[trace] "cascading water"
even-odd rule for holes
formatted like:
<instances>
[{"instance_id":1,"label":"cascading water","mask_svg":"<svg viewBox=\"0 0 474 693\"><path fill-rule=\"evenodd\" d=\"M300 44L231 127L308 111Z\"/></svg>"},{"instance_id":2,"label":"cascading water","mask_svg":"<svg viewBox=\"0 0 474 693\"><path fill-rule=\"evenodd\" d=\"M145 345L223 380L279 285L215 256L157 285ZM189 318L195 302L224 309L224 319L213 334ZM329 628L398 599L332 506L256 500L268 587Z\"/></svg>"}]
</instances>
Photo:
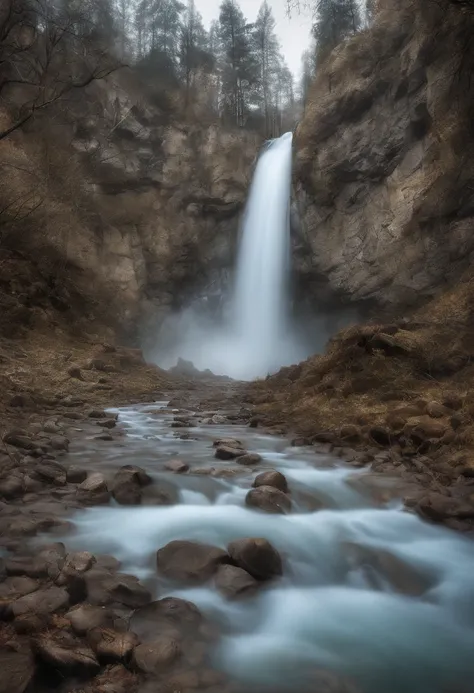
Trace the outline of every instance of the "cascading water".
<instances>
[{"instance_id":1,"label":"cascading water","mask_svg":"<svg viewBox=\"0 0 474 693\"><path fill-rule=\"evenodd\" d=\"M280 138L269 142L257 165L243 224L236 276L236 283L232 309L232 333L238 347L238 366L245 375L263 375L280 366L288 360L289 352L288 336L287 285L289 262L289 213L292 153L292 133L287 133Z\"/></svg>"},{"instance_id":2,"label":"cascading water","mask_svg":"<svg viewBox=\"0 0 474 693\"><path fill-rule=\"evenodd\" d=\"M175 365L178 356L191 361L199 370L211 369L214 373L244 380L259 377L306 358L312 350L304 350L296 338L294 328L290 325L288 281L290 263L289 222L292 156L292 132L267 142L258 160L242 225L234 286L227 313L221 325L217 327L191 309L165 323L161 329L165 334L177 333L178 347L174 347L165 354L147 354L149 358L165 369Z\"/></svg>"}]
</instances>

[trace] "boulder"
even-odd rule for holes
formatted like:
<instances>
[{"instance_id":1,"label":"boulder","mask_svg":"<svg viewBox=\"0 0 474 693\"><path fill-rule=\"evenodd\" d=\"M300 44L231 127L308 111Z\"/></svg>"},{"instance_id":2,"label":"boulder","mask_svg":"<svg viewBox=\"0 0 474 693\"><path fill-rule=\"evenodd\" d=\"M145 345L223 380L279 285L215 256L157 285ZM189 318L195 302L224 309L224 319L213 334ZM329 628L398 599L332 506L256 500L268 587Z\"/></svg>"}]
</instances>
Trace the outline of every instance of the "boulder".
<instances>
[{"instance_id":1,"label":"boulder","mask_svg":"<svg viewBox=\"0 0 474 693\"><path fill-rule=\"evenodd\" d=\"M50 461L38 464L34 467L34 474L44 482L59 486L64 486L66 483L66 468L57 462Z\"/></svg>"},{"instance_id":2,"label":"boulder","mask_svg":"<svg viewBox=\"0 0 474 693\"><path fill-rule=\"evenodd\" d=\"M449 414L449 410L444 406L438 402L434 401L429 401L426 407L426 413L432 418L441 418Z\"/></svg>"},{"instance_id":3,"label":"boulder","mask_svg":"<svg viewBox=\"0 0 474 693\"><path fill-rule=\"evenodd\" d=\"M261 510L268 513L274 513L285 514L291 511L291 499L283 492L276 488L269 486L261 486L248 492L245 501L247 506L253 508Z\"/></svg>"},{"instance_id":4,"label":"boulder","mask_svg":"<svg viewBox=\"0 0 474 693\"><path fill-rule=\"evenodd\" d=\"M114 419L102 419L98 421L97 420L97 425L104 428L109 429L115 428L117 424L116 420Z\"/></svg>"},{"instance_id":5,"label":"boulder","mask_svg":"<svg viewBox=\"0 0 474 693\"><path fill-rule=\"evenodd\" d=\"M66 613L65 617L70 623L73 631L78 635L84 635L90 630L97 628L111 625L113 621L113 617L110 611L103 607L86 604L80 604L75 607Z\"/></svg>"},{"instance_id":6,"label":"boulder","mask_svg":"<svg viewBox=\"0 0 474 693\"><path fill-rule=\"evenodd\" d=\"M215 454L215 458L226 461L235 459L243 456L247 453L243 449L226 445L220 445L216 447Z\"/></svg>"},{"instance_id":7,"label":"boulder","mask_svg":"<svg viewBox=\"0 0 474 693\"><path fill-rule=\"evenodd\" d=\"M245 466L252 466L257 464L261 462L262 458L259 454L255 453L247 453L238 457L236 460L238 464Z\"/></svg>"},{"instance_id":8,"label":"boulder","mask_svg":"<svg viewBox=\"0 0 474 693\"><path fill-rule=\"evenodd\" d=\"M286 478L283 474L275 470L269 470L258 475L255 479L253 483L254 488L265 486L276 488L284 493L288 493L288 486Z\"/></svg>"},{"instance_id":9,"label":"boulder","mask_svg":"<svg viewBox=\"0 0 474 693\"><path fill-rule=\"evenodd\" d=\"M19 429L14 429L4 434L3 438L3 442L9 445L23 449L28 450L36 450L37 445L27 434L25 430Z\"/></svg>"},{"instance_id":10,"label":"boulder","mask_svg":"<svg viewBox=\"0 0 474 693\"><path fill-rule=\"evenodd\" d=\"M99 660L108 661L120 661L129 659L134 649L139 643L139 639L133 632L119 631L109 628L99 626L88 631L87 638L89 644Z\"/></svg>"},{"instance_id":11,"label":"boulder","mask_svg":"<svg viewBox=\"0 0 474 693\"><path fill-rule=\"evenodd\" d=\"M169 461L165 464L165 468L168 470L178 474L182 474L189 471L189 467L190 466L178 459L174 459Z\"/></svg>"},{"instance_id":12,"label":"boulder","mask_svg":"<svg viewBox=\"0 0 474 693\"><path fill-rule=\"evenodd\" d=\"M4 566L5 571L8 576L20 576L25 575L32 578L41 578L48 577L48 563L39 557L31 556L26 557L14 556L13 557L5 559Z\"/></svg>"},{"instance_id":13,"label":"boulder","mask_svg":"<svg viewBox=\"0 0 474 693\"><path fill-rule=\"evenodd\" d=\"M242 442L236 439L228 438L218 439L214 440L213 447L226 446L224 447L236 448L242 450L244 449Z\"/></svg>"},{"instance_id":14,"label":"boulder","mask_svg":"<svg viewBox=\"0 0 474 693\"><path fill-rule=\"evenodd\" d=\"M458 499L433 492L421 498L416 507L417 511L426 518L436 522L442 522L453 518L460 519L467 519L474 518L474 505L461 498L462 499Z\"/></svg>"},{"instance_id":15,"label":"boulder","mask_svg":"<svg viewBox=\"0 0 474 693\"><path fill-rule=\"evenodd\" d=\"M79 484L83 482L87 479L87 474L88 476L87 470L81 468L73 465L67 469L66 474L66 481L69 483L75 483Z\"/></svg>"},{"instance_id":16,"label":"boulder","mask_svg":"<svg viewBox=\"0 0 474 693\"><path fill-rule=\"evenodd\" d=\"M46 663L65 675L74 675L84 679L94 675L100 670L100 666L92 649L86 644L72 635L64 631L57 631L59 632L48 633L38 636L34 642L34 648L39 658Z\"/></svg>"},{"instance_id":17,"label":"boulder","mask_svg":"<svg viewBox=\"0 0 474 693\"><path fill-rule=\"evenodd\" d=\"M69 602L69 596L67 591L61 587L53 586L39 589L16 600L11 606L11 612L15 617L26 613L31 612L38 614L51 614L68 606Z\"/></svg>"},{"instance_id":18,"label":"boulder","mask_svg":"<svg viewBox=\"0 0 474 693\"><path fill-rule=\"evenodd\" d=\"M369 429L369 435L370 439L378 445L382 447L390 446L392 443L392 437L390 431L386 428L382 426L374 426Z\"/></svg>"},{"instance_id":19,"label":"boulder","mask_svg":"<svg viewBox=\"0 0 474 693\"><path fill-rule=\"evenodd\" d=\"M130 465L126 465L119 470L115 475L112 484L112 495L117 502L122 505L135 505L141 503L142 495L142 488L152 483L151 477L141 468Z\"/></svg>"},{"instance_id":20,"label":"boulder","mask_svg":"<svg viewBox=\"0 0 474 693\"><path fill-rule=\"evenodd\" d=\"M87 597L88 601L92 604L103 605L118 603L133 609L143 606L151 601L151 593L139 581L135 576L120 573L114 574L104 570L92 569L86 573L84 577Z\"/></svg>"},{"instance_id":21,"label":"boulder","mask_svg":"<svg viewBox=\"0 0 474 693\"><path fill-rule=\"evenodd\" d=\"M84 481L78 485L76 493L78 501L85 505L98 505L107 504L110 500L110 495L105 477L99 473L93 473Z\"/></svg>"},{"instance_id":22,"label":"boulder","mask_svg":"<svg viewBox=\"0 0 474 693\"><path fill-rule=\"evenodd\" d=\"M33 654L27 638L13 638L6 642L2 641L2 645L0 648L0 693L23 693L27 689L35 674L35 662Z\"/></svg>"},{"instance_id":23,"label":"boulder","mask_svg":"<svg viewBox=\"0 0 474 693\"><path fill-rule=\"evenodd\" d=\"M181 647L178 641L172 638L165 636L161 636L150 642L141 644L136 647L133 653L133 663L138 670L150 675L157 675L169 669L180 657L182 653Z\"/></svg>"},{"instance_id":24,"label":"boulder","mask_svg":"<svg viewBox=\"0 0 474 693\"><path fill-rule=\"evenodd\" d=\"M21 477L11 475L7 477L0 480L0 498L3 498L7 500L12 500L21 496L25 493L25 488L24 483Z\"/></svg>"},{"instance_id":25,"label":"boulder","mask_svg":"<svg viewBox=\"0 0 474 693\"><path fill-rule=\"evenodd\" d=\"M253 593L258 586L258 581L245 570L239 567L231 565L221 565L218 569L215 578L215 585L219 591L225 595L228 599L233 599Z\"/></svg>"},{"instance_id":26,"label":"boulder","mask_svg":"<svg viewBox=\"0 0 474 693\"><path fill-rule=\"evenodd\" d=\"M86 687L81 686L80 693L135 693L138 687L137 674L129 671L121 663L108 666L90 681ZM140 688L141 692L145 693L145 688ZM149 690L147 693L151 693Z\"/></svg>"},{"instance_id":27,"label":"boulder","mask_svg":"<svg viewBox=\"0 0 474 693\"><path fill-rule=\"evenodd\" d=\"M442 405L447 408L456 411L462 409L463 405L463 397L455 392L446 392L443 396L442 401Z\"/></svg>"},{"instance_id":28,"label":"boulder","mask_svg":"<svg viewBox=\"0 0 474 693\"><path fill-rule=\"evenodd\" d=\"M186 636L194 636L203 622L203 618L198 608L191 602L178 598L168 597L149 604L136 610L131 617L130 627L139 637L143 641L154 639L157 633L180 639Z\"/></svg>"},{"instance_id":29,"label":"boulder","mask_svg":"<svg viewBox=\"0 0 474 693\"><path fill-rule=\"evenodd\" d=\"M228 552L233 562L245 571L258 580L268 580L282 575L282 561L279 553L265 538L246 538L231 542L228 546Z\"/></svg>"},{"instance_id":30,"label":"boulder","mask_svg":"<svg viewBox=\"0 0 474 693\"><path fill-rule=\"evenodd\" d=\"M171 542L157 551L157 571L170 580L176 580L180 582L198 584L205 582L213 576L220 564L228 562L229 558L224 550L205 544L180 540Z\"/></svg>"}]
</instances>

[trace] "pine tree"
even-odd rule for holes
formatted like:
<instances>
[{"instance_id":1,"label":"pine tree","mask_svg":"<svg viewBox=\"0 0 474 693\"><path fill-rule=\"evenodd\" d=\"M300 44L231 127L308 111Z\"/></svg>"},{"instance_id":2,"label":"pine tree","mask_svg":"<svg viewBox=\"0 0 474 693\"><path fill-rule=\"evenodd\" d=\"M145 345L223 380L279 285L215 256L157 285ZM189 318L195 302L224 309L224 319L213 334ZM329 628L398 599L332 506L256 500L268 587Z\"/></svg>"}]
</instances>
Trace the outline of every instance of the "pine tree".
<instances>
[{"instance_id":1,"label":"pine tree","mask_svg":"<svg viewBox=\"0 0 474 693\"><path fill-rule=\"evenodd\" d=\"M179 58L181 75L185 85L186 93L186 103L189 98L189 93L194 81L195 74L198 69L206 64L208 55L206 50L207 46L207 35L202 22L202 17L196 9L194 0L188 0L188 4L181 25L180 34Z\"/></svg>"},{"instance_id":2,"label":"pine tree","mask_svg":"<svg viewBox=\"0 0 474 693\"><path fill-rule=\"evenodd\" d=\"M223 110L225 116L229 116L239 126L244 126L249 104L249 95L257 80L258 67L252 52L251 33L252 26L248 24L238 4L233 0L224 0L220 6L219 27L219 36L222 54L222 82L221 86Z\"/></svg>"},{"instance_id":3,"label":"pine tree","mask_svg":"<svg viewBox=\"0 0 474 693\"><path fill-rule=\"evenodd\" d=\"M265 135L269 137L274 129L271 116L272 109L273 93L280 77L280 66L281 60L279 43L275 33L275 20L268 2L264 0L259 11L253 32L253 37L255 57L258 64L259 74L258 96L263 111L265 124Z\"/></svg>"},{"instance_id":4,"label":"pine tree","mask_svg":"<svg viewBox=\"0 0 474 693\"><path fill-rule=\"evenodd\" d=\"M318 62L323 61L332 50L343 40L350 35L357 32L360 28L361 22L360 12L357 0L320 0L318 4L316 22L314 28L314 33L317 43L317 54Z\"/></svg>"}]
</instances>

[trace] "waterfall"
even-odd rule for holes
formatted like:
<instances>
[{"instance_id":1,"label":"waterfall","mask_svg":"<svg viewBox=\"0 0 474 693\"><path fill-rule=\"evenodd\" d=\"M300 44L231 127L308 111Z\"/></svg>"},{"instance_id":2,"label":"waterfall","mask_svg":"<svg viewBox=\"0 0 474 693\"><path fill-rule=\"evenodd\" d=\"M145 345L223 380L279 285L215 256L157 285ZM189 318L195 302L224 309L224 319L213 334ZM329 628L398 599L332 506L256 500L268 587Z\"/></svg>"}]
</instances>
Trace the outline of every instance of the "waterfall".
<instances>
[{"instance_id":1,"label":"waterfall","mask_svg":"<svg viewBox=\"0 0 474 693\"><path fill-rule=\"evenodd\" d=\"M253 179L241 229L235 279L227 311L220 325L213 324L190 306L187 310L162 324L163 333L176 335L173 348L156 356L152 354L150 358L164 368L176 365L177 356L192 361L199 370L209 369L216 374L244 380L265 376L283 366L298 362L307 357L311 350L306 350L296 337L294 325L290 324L288 279L290 263L290 241L289 226L292 158L292 132L267 142L258 160Z\"/></svg>"},{"instance_id":2,"label":"waterfall","mask_svg":"<svg viewBox=\"0 0 474 693\"><path fill-rule=\"evenodd\" d=\"M288 328L288 289L287 284L289 265L289 222L292 152L292 133L288 133L277 139L269 141L258 162L252 184L242 227L231 316L231 331L238 347L235 357L241 365L242 374L248 376L264 375L282 365L286 355Z\"/></svg>"}]
</instances>

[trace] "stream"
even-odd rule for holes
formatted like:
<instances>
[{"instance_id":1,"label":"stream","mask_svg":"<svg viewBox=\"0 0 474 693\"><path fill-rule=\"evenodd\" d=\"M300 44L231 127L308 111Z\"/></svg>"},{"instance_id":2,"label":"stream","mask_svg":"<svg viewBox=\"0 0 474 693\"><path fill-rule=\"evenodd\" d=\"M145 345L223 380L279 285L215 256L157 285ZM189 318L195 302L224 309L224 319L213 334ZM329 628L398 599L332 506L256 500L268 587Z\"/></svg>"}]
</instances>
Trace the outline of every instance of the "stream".
<instances>
[{"instance_id":1,"label":"stream","mask_svg":"<svg viewBox=\"0 0 474 693\"><path fill-rule=\"evenodd\" d=\"M361 693L454 693L470 691L474 669L474 549L471 541L453 532L426 523L413 514L402 511L400 482L346 466L339 460L307 448L291 447L288 441L251 428L232 424L205 425L192 418L196 425L186 430L169 427L174 415L165 402L108 410L117 414L124 434L118 441L99 448L92 436L78 438L71 446L69 461L110 474L127 463L145 468L157 486L168 489L175 499L174 505L104 506L78 511L71 517L75 530L64 539L68 547L111 554L121 561L122 569L139 577L158 599L170 595L191 601L220 628L221 636L213 652L214 665L249 691L305 690L320 692L310 684L315 671L332 671L350 680ZM246 537L265 537L283 556L283 576L244 600L228 601L211 586L185 588L159 579L156 569L156 551L172 540L187 539L225 548L230 541ZM280 470L288 480L294 507L289 515L271 515L247 508L244 499L257 473L270 469ZM228 437L240 439L248 451L260 454L263 462L251 468L214 459L213 440ZM190 465L189 473L180 476L164 469L165 462L176 457Z\"/></svg>"}]
</instances>

